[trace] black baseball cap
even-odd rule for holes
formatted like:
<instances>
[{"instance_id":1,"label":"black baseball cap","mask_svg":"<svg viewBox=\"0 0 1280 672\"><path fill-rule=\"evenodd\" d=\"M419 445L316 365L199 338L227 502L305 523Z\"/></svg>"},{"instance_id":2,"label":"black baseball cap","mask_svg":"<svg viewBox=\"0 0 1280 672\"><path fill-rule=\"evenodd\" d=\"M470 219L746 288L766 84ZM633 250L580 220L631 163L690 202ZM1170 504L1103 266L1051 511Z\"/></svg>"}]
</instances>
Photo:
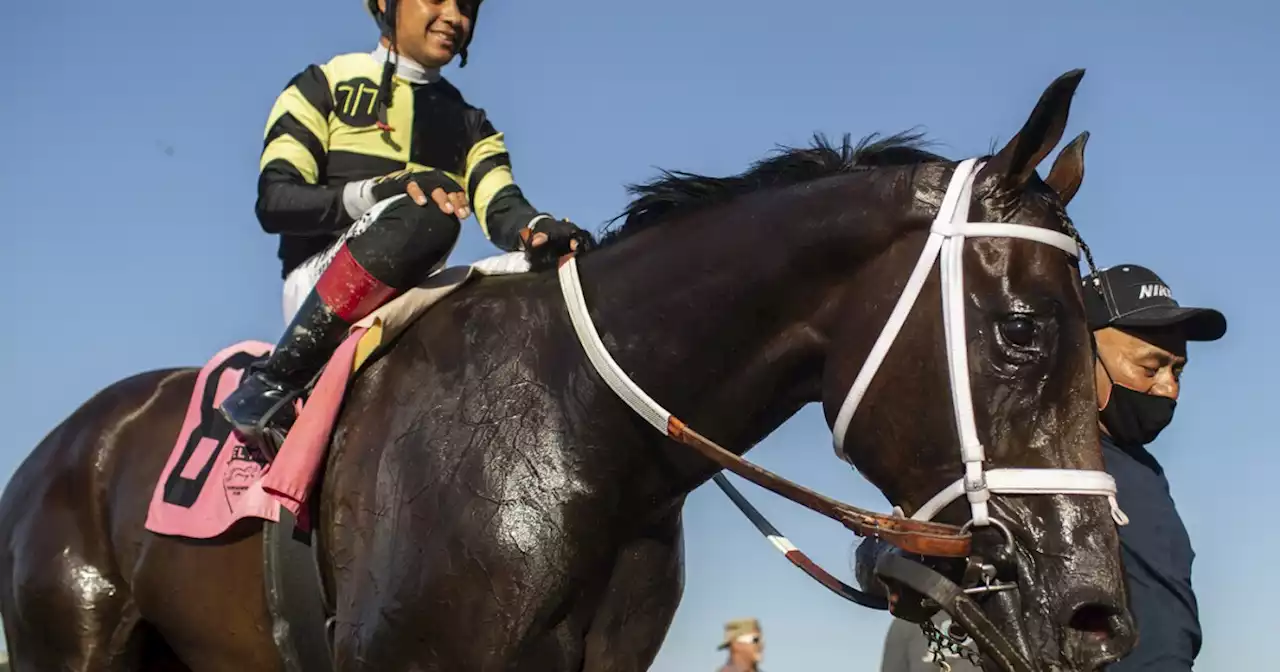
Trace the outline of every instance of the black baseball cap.
<instances>
[{"instance_id":1,"label":"black baseball cap","mask_svg":"<svg viewBox=\"0 0 1280 672\"><path fill-rule=\"evenodd\" d=\"M1215 341L1224 336L1227 328L1225 316L1215 309L1179 306L1167 284L1151 270L1134 264L1124 264L1101 270L1084 278L1083 290L1086 315L1091 331L1108 327L1157 328L1179 325L1189 341Z\"/></svg>"}]
</instances>

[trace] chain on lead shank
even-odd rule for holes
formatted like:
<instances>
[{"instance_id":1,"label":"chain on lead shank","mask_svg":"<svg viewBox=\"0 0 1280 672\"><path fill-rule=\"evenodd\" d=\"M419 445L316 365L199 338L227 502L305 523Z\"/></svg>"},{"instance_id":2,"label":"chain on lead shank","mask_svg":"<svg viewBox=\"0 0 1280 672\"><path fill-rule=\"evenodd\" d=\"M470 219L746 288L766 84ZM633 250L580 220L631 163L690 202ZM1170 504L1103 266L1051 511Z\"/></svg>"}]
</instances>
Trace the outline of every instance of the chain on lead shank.
<instances>
[{"instance_id":1,"label":"chain on lead shank","mask_svg":"<svg viewBox=\"0 0 1280 672\"><path fill-rule=\"evenodd\" d=\"M952 668L946 661L946 655L944 649L954 657L963 658L977 668L981 669L980 657L977 651L962 644L965 638L943 633L936 628L931 621L927 619L919 625L929 643L928 650L932 655L932 663L944 672L951 672Z\"/></svg>"}]
</instances>

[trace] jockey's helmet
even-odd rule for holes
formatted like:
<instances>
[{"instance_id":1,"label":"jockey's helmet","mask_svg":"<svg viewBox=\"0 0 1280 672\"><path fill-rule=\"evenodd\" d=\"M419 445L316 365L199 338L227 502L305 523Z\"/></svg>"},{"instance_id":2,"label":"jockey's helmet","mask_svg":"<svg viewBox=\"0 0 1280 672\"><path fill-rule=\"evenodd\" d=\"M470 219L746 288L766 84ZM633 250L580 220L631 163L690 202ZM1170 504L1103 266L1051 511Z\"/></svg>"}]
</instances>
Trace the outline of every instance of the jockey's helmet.
<instances>
[{"instance_id":1,"label":"jockey's helmet","mask_svg":"<svg viewBox=\"0 0 1280 672\"><path fill-rule=\"evenodd\" d=\"M378 7L378 0L361 0L365 9L377 23L383 35L394 41L394 28L396 4L399 0L386 0L387 11L385 15ZM473 0L471 15L472 25L463 44L458 53L461 58L460 67L465 67L467 61L468 47L475 33L475 27L478 21L478 13L483 0Z\"/></svg>"}]
</instances>

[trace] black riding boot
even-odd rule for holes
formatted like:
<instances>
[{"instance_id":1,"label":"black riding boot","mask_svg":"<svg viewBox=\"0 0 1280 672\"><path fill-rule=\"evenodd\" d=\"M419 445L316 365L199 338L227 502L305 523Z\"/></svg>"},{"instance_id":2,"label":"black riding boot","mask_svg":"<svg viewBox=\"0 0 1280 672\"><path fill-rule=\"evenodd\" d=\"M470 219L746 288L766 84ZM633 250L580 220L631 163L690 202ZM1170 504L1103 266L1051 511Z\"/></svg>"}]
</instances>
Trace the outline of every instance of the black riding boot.
<instances>
[{"instance_id":1,"label":"black riding boot","mask_svg":"<svg viewBox=\"0 0 1280 672\"><path fill-rule=\"evenodd\" d=\"M258 447L269 460L274 457L295 417L291 402L318 372L344 338L350 326L417 281L451 250L459 235L459 222L433 205L421 208L405 196L385 205L370 225L340 246L269 359L250 370L239 387L219 407L246 444ZM282 408L267 417L278 404Z\"/></svg>"},{"instance_id":2,"label":"black riding boot","mask_svg":"<svg viewBox=\"0 0 1280 672\"><path fill-rule=\"evenodd\" d=\"M220 409L243 441L249 446L259 448L268 459L274 458L296 417L293 402L322 367L346 335L350 325L325 304L318 291L312 290L267 360L251 365L241 383L220 405Z\"/></svg>"}]
</instances>

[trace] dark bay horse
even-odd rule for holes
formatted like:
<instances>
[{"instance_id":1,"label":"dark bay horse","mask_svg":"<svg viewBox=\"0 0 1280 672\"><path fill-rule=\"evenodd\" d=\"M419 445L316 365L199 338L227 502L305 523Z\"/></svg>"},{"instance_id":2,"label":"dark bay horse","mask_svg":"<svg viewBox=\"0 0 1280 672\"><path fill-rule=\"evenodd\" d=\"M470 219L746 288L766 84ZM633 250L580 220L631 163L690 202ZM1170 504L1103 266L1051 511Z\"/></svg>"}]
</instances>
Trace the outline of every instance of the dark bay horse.
<instances>
[{"instance_id":1,"label":"dark bay horse","mask_svg":"<svg viewBox=\"0 0 1280 672\"><path fill-rule=\"evenodd\" d=\"M554 271L479 280L436 305L354 383L333 436L319 507L322 573L336 604L335 668L339 670L623 671L648 669L663 640L683 591L681 510L687 494L718 471L713 463L653 431L601 382L571 327ZM642 388L702 433L741 454L810 402L822 403L830 423L904 285L956 164L899 138L786 151L731 179L672 174L641 188L624 224L579 262L588 306L609 351ZM219 672L280 669L264 599L260 525L245 525L213 543L163 537L142 528L149 498L183 417L197 372L182 369L147 372L112 384L85 403L44 439L17 470L0 501L0 608L15 671L168 669ZM1053 247L1013 238L973 239L963 256L971 383L977 423L993 466L1100 469L1091 355L1074 260ZM1006 571L1019 588L985 598L984 610L1038 669L1091 670L1124 654L1133 644L1114 523L1101 497L993 496L990 508L1011 527L1014 552ZM909 514L961 475L935 270L851 423L840 453ZM983 164L975 179L970 218L1073 232L1064 209L1084 173L1080 154L1064 152L1045 181L1035 168L1060 141L1081 71L1072 71L1049 86L1018 135ZM991 552L1006 543L999 534L973 534L973 546ZM937 518L958 525L969 519L961 500Z\"/></svg>"}]
</instances>

